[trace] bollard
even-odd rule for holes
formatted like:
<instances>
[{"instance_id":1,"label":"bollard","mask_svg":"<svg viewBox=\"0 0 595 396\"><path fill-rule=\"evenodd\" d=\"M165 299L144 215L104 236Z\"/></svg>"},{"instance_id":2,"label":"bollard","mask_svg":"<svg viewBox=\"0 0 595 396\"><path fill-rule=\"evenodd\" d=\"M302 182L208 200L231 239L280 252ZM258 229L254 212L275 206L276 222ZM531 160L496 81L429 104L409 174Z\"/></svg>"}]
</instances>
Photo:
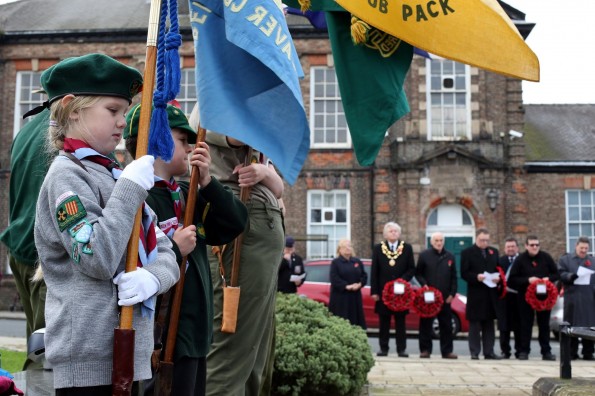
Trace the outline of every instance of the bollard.
<instances>
[{"instance_id":1,"label":"bollard","mask_svg":"<svg viewBox=\"0 0 595 396\"><path fill-rule=\"evenodd\" d=\"M560 362L560 379L572 379L571 366L571 345L570 325L566 322L562 322L560 325L560 332L559 330L560 338L560 355L561 353Z\"/></svg>"}]
</instances>

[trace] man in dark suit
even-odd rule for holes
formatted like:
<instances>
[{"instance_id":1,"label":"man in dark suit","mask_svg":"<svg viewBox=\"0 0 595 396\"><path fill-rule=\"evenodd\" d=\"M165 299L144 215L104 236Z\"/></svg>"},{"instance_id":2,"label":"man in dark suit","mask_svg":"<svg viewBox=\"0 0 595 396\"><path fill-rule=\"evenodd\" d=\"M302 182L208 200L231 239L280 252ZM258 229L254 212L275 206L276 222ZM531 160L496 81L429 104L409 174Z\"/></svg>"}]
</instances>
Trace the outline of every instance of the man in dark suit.
<instances>
[{"instance_id":1,"label":"man in dark suit","mask_svg":"<svg viewBox=\"0 0 595 396\"><path fill-rule=\"evenodd\" d=\"M279 292L291 294L296 293L298 287L302 285L305 280L305 271L302 258L296 254L294 246L295 242L294 238L290 236L287 236L285 242L285 246L278 272L278 284L277 289ZM290 279L295 276L295 280Z\"/></svg>"},{"instance_id":2,"label":"man in dark suit","mask_svg":"<svg viewBox=\"0 0 595 396\"><path fill-rule=\"evenodd\" d=\"M382 300L382 293L386 283L400 278L409 282L415 273L415 264L411 245L399 239L401 235L401 228L397 223L389 222L384 225L383 235L386 240L374 246L373 250L371 272L371 296L376 302L375 311L379 316L380 327L379 332L379 342L380 350L376 355L381 356L387 356L389 349L389 339L391 323L391 317L395 318L397 352L399 357L408 357L406 350L406 337L405 320L408 310L397 312L393 311L386 306Z\"/></svg>"},{"instance_id":3,"label":"man in dark suit","mask_svg":"<svg viewBox=\"0 0 595 396\"><path fill-rule=\"evenodd\" d=\"M499 296L497 289L494 284L500 281L499 277L494 277L492 282L486 279L492 274L497 273L498 257L498 250L489 246L490 238L489 231L483 227L476 231L475 244L461 252L461 276L468 284L466 315L469 322L469 331L468 340L472 360L478 360L483 345L483 351L485 359L499 359L494 352L495 333L494 324Z\"/></svg>"},{"instance_id":4,"label":"man in dark suit","mask_svg":"<svg viewBox=\"0 0 595 396\"><path fill-rule=\"evenodd\" d=\"M451 303L457 292L457 279L455 259L453 254L444 249L444 235L438 231L431 235L430 241L431 247L420 253L417 264L415 276L421 286L431 286L437 289L442 295L444 302L440 311L436 316L427 318L420 317L419 336L420 358L429 358L433 349L432 334L432 326L435 318L438 319L440 334L440 349L442 357L446 359L458 359L457 355L453 353L453 340Z\"/></svg>"},{"instance_id":5,"label":"man in dark suit","mask_svg":"<svg viewBox=\"0 0 595 396\"><path fill-rule=\"evenodd\" d=\"M507 292L505 298L500 300L499 309L497 313L498 319L498 326L500 337L501 358L508 360L511 356L510 333L513 332L514 340L515 357L518 358L520 342L520 318L517 299L518 291L512 288L507 285ZM510 237L505 240L504 249L505 255L502 255L499 260L499 265L504 272L508 281L511 269L519 251L517 239Z\"/></svg>"}]
</instances>

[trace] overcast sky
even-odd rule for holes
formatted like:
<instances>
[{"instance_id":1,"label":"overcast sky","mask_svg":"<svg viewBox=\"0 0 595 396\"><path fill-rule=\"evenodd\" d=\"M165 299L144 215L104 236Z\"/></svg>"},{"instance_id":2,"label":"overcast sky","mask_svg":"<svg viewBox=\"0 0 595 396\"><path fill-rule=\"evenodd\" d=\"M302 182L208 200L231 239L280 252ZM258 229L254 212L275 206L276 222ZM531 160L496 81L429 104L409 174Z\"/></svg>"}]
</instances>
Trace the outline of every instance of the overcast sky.
<instances>
[{"instance_id":1,"label":"overcast sky","mask_svg":"<svg viewBox=\"0 0 595 396\"><path fill-rule=\"evenodd\" d=\"M503 0L510 5L525 13L527 21L537 23L526 42L536 54L540 60L541 79L539 83L529 82L523 82L524 99L525 103L588 103L595 104L595 0L566 0L562 1L546 0ZM15 1L13 0L0 0L0 4Z\"/></svg>"},{"instance_id":2,"label":"overcast sky","mask_svg":"<svg viewBox=\"0 0 595 396\"><path fill-rule=\"evenodd\" d=\"M527 21L537 23L526 42L539 58L541 75L540 83L523 82L523 97L525 103L595 103L595 1L589 0L565 0L561 2L552 0L503 0L508 4L525 13Z\"/></svg>"}]
</instances>

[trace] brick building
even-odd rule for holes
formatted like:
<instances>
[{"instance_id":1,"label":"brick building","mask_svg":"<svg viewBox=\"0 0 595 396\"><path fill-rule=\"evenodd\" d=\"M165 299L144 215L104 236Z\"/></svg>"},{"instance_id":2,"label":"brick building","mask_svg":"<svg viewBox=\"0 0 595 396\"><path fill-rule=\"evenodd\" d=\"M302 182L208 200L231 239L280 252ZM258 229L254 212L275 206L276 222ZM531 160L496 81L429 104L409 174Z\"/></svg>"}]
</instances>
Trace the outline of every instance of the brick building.
<instances>
[{"instance_id":1,"label":"brick building","mask_svg":"<svg viewBox=\"0 0 595 396\"><path fill-rule=\"evenodd\" d=\"M338 238L350 238L359 257L370 257L372 245L382 239L382 227L386 221L397 221L403 228L403 236L417 252L424 248L429 234L435 230L446 232L448 248L456 252L473 243L474 229L485 226L491 230L494 244L499 247L506 236L513 235L522 240L528 232L540 234L544 246L555 258L571 247L578 234L594 235L595 189L595 163L588 153L593 137L592 125L595 115L595 106L523 106L521 81L447 60L414 57L406 82L411 112L390 128L374 165L367 167L358 165L351 146L335 78L332 55L326 32L313 29L304 18L289 16L288 20L305 75L301 83L306 109L311 121L311 150L295 186L286 186L284 198L287 209L286 230L298 240L297 251L310 258L333 255ZM41 71L62 59L91 52L104 52L142 71L144 67L149 1L22 0L0 6L0 206L0 224L7 224L8 185L11 141L23 124L22 114L43 101L43 96L37 93ZM195 100L193 43L189 24L187 3L179 2L180 21L184 43L180 51L182 68L182 87L178 100L188 114ZM534 25L525 21L523 13L500 2L525 38ZM6 265L6 248L0 246L0 264L4 273ZM510 130L525 132L523 138L511 135Z\"/></svg>"}]
</instances>

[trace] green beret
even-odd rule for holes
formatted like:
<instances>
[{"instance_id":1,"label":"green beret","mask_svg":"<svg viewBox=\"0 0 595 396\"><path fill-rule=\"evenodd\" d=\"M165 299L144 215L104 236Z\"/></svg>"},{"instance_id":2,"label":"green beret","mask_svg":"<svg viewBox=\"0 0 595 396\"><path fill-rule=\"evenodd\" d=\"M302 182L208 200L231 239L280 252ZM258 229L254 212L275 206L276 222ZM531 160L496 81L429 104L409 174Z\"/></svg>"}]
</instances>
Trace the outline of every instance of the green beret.
<instances>
[{"instance_id":1,"label":"green beret","mask_svg":"<svg viewBox=\"0 0 595 396\"><path fill-rule=\"evenodd\" d=\"M197 135L196 131L189 125L187 118L183 111L176 107L168 104L166 109L168 118L168 123L171 129L178 128L187 133L188 137L188 141L191 145L196 143ZM140 109L141 105L139 103L129 110L126 120L127 122L127 126L124 131L123 138L133 137L138 135L138 131L140 115Z\"/></svg>"},{"instance_id":2,"label":"green beret","mask_svg":"<svg viewBox=\"0 0 595 396\"><path fill-rule=\"evenodd\" d=\"M68 94L81 95L89 95L112 96L124 98L130 103L133 97L140 92L143 82L142 75L137 69L128 66L106 55L95 53L77 57L67 58L44 71L41 76L41 84L48 96L50 104L54 101Z\"/></svg>"}]
</instances>

